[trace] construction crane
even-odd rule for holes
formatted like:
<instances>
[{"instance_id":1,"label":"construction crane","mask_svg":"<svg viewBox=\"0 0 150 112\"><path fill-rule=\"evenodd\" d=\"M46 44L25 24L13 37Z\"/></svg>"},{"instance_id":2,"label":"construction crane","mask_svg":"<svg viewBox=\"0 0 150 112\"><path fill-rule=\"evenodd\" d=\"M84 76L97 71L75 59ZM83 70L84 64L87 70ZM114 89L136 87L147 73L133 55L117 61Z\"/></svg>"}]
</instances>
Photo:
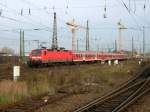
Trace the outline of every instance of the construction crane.
<instances>
[{"instance_id":1,"label":"construction crane","mask_svg":"<svg viewBox=\"0 0 150 112\"><path fill-rule=\"evenodd\" d=\"M121 22L120 20L117 24L118 26L118 32L117 45L117 50L118 52L122 51L123 43L122 35L122 31L123 29L127 29Z\"/></svg>"},{"instance_id":2,"label":"construction crane","mask_svg":"<svg viewBox=\"0 0 150 112\"><path fill-rule=\"evenodd\" d=\"M76 40L77 40L75 35L76 33L74 32L78 29L79 25L76 23L75 22L74 18L71 22L67 22L66 24L68 25L71 30L72 34L72 49L73 51L77 50L76 46L77 48L77 44Z\"/></svg>"},{"instance_id":3,"label":"construction crane","mask_svg":"<svg viewBox=\"0 0 150 112\"><path fill-rule=\"evenodd\" d=\"M89 27L88 28L85 28L85 27L79 25L78 23L76 23L74 19L71 22L68 22L66 23L69 27L71 29L71 32L72 32L72 49L74 51L77 50L77 39L76 39L76 35L75 35L76 34L75 32L76 32L76 30L77 30L81 28L81 29L88 29L88 32L86 32L86 39L87 39L88 36L88 39L89 39L89 33L88 32L89 32ZM86 44L88 42L88 49L89 49L89 40L88 41L86 40ZM86 48L87 49L87 47ZM87 23L88 24L88 23ZM88 25L87 26L88 26ZM86 46L87 46L87 45Z\"/></svg>"}]
</instances>

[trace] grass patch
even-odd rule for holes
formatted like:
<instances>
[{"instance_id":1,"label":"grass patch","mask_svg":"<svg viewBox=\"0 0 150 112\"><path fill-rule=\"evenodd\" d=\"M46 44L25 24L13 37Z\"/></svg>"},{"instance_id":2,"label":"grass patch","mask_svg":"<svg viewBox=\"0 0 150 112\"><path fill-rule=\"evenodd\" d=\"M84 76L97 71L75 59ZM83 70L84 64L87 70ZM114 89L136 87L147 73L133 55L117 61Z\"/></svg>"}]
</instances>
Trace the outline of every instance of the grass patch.
<instances>
[{"instance_id":1,"label":"grass patch","mask_svg":"<svg viewBox=\"0 0 150 112\"><path fill-rule=\"evenodd\" d=\"M27 85L26 82L22 81L24 82L14 82L7 80L3 81L1 81L0 84L0 103L6 104L9 103L13 103L26 97L28 97L29 94L28 93Z\"/></svg>"},{"instance_id":2,"label":"grass patch","mask_svg":"<svg viewBox=\"0 0 150 112\"><path fill-rule=\"evenodd\" d=\"M96 92L102 93L108 89L110 89L115 86L126 80L127 78L131 77L133 72L140 68L140 67L137 62L121 62L121 64L114 66L113 64L112 66L97 64L84 65L68 66L64 66L52 68L44 68L35 70L29 69L25 70L25 74L23 74L27 77L22 81L15 82L11 81L1 81L0 84L0 104L6 104L13 103L28 97L33 96L39 95L48 92L53 95L60 88L74 85L75 89L75 91L78 91L78 89L81 89L81 91Z\"/></svg>"}]
</instances>

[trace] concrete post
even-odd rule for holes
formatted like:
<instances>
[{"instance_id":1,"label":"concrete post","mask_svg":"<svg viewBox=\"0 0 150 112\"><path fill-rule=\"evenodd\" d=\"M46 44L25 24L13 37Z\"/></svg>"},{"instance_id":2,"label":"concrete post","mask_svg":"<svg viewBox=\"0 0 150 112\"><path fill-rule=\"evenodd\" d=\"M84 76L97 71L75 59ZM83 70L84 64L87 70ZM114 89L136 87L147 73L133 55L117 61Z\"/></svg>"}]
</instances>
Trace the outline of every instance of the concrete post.
<instances>
[{"instance_id":1,"label":"concrete post","mask_svg":"<svg viewBox=\"0 0 150 112\"><path fill-rule=\"evenodd\" d=\"M118 60L114 60L114 65L118 65L119 63L119 61Z\"/></svg>"},{"instance_id":2,"label":"concrete post","mask_svg":"<svg viewBox=\"0 0 150 112\"><path fill-rule=\"evenodd\" d=\"M111 66L111 60L108 60L108 65Z\"/></svg>"},{"instance_id":3,"label":"concrete post","mask_svg":"<svg viewBox=\"0 0 150 112\"><path fill-rule=\"evenodd\" d=\"M101 64L105 64L105 61L103 60L102 59Z\"/></svg>"},{"instance_id":4,"label":"concrete post","mask_svg":"<svg viewBox=\"0 0 150 112\"><path fill-rule=\"evenodd\" d=\"M16 81L17 81L19 76L20 76L20 66L14 66L13 69L13 80Z\"/></svg>"}]
</instances>

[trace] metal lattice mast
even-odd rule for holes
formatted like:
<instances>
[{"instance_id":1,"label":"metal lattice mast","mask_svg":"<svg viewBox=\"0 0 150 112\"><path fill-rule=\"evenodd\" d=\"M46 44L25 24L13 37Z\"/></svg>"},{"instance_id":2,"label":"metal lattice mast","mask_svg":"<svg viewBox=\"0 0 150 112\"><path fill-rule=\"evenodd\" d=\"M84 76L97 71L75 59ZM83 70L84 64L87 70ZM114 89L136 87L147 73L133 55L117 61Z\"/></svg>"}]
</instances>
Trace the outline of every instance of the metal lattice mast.
<instances>
[{"instance_id":1,"label":"metal lattice mast","mask_svg":"<svg viewBox=\"0 0 150 112\"><path fill-rule=\"evenodd\" d=\"M117 52L117 40L115 40L115 52Z\"/></svg>"},{"instance_id":2,"label":"metal lattice mast","mask_svg":"<svg viewBox=\"0 0 150 112\"><path fill-rule=\"evenodd\" d=\"M57 37L57 25L56 16L56 12L54 12L54 19L53 28L53 32L52 45L52 49L57 49L58 48Z\"/></svg>"},{"instance_id":3,"label":"metal lattice mast","mask_svg":"<svg viewBox=\"0 0 150 112\"><path fill-rule=\"evenodd\" d=\"M86 34L86 51L89 51L90 50L89 45L89 23L87 19L87 21Z\"/></svg>"},{"instance_id":4,"label":"metal lattice mast","mask_svg":"<svg viewBox=\"0 0 150 112\"><path fill-rule=\"evenodd\" d=\"M132 35L132 58L134 55L134 39Z\"/></svg>"}]
</instances>

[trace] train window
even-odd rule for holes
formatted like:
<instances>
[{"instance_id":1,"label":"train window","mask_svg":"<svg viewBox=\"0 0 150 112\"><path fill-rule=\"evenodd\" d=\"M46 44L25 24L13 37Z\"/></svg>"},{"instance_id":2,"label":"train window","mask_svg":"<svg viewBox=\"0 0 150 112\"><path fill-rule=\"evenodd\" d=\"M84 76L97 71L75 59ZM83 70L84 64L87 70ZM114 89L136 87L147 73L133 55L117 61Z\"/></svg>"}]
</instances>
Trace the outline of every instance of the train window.
<instances>
[{"instance_id":1,"label":"train window","mask_svg":"<svg viewBox=\"0 0 150 112\"><path fill-rule=\"evenodd\" d=\"M46 55L46 51L44 51L44 55Z\"/></svg>"},{"instance_id":2,"label":"train window","mask_svg":"<svg viewBox=\"0 0 150 112\"><path fill-rule=\"evenodd\" d=\"M33 50L31 54L34 56L38 56L41 55L41 50Z\"/></svg>"},{"instance_id":3,"label":"train window","mask_svg":"<svg viewBox=\"0 0 150 112\"><path fill-rule=\"evenodd\" d=\"M77 53L76 56L77 57L78 57Z\"/></svg>"}]
</instances>

